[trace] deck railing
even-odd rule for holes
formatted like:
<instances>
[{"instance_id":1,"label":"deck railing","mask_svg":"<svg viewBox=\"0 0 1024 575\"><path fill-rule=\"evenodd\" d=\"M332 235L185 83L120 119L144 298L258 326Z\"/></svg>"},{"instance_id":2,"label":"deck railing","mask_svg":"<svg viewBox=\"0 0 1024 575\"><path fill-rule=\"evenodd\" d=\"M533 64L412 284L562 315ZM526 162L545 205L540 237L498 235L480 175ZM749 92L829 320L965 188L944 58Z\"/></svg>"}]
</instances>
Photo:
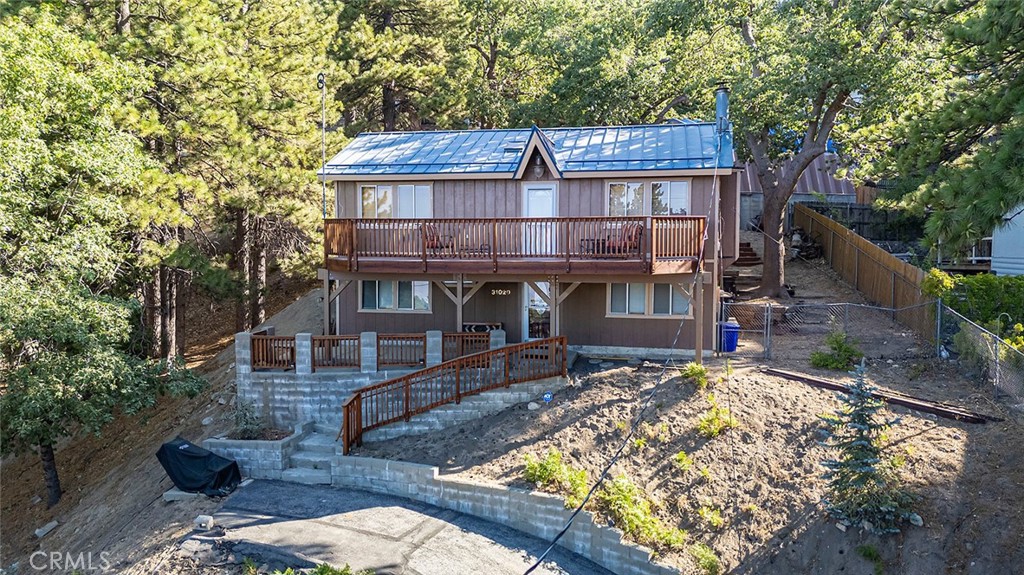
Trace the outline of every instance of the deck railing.
<instances>
[{"instance_id":1,"label":"deck railing","mask_svg":"<svg viewBox=\"0 0 1024 575\"><path fill-rule=\"evenodd\" d=\"M444 361L467 355L486 351L490 349L490 334L486 332L477 332L467 333L462 332L458 333L444 333L442 337L442 356Z\"/></svg>"},{"instance_id":2,"label":"deck railing","mask_svg":"<svg viewBox=\"0 0 1024 575\"><path fill-rule=\"evenodd\" d=\"M703 216L625 216L621 217L590 217L439 219L325 219L325 259L346 260L350 269L357 269L360 258L372 260L391 259L409 262L420 261L426 271L429 262L460 260L489 262L495 272L503 261L544 260L563 260L568 264L575 260L635 260L644 262L667 261L698 257L707 219ZM639 228L639 234L628 235L627 231Z\"/></svg>"},{"instance_id":3,"label":"deck railing","mask_svg":"<svg viewBox=\"0 0 1024 575\"><path fill-rule=\"evenodd\" d=\"M333 368L361 368L363 360L360 335L340 335L336 336L312 336L309 361L312 369ZM377 334L377 367L384 368L425 366L427 357L427 334ZM273 336L253 334L251 338L251 356L253 369L294 369L296 365L296 336ZM441 333L441 356L433 361L445 361L458 357L488 350L490 346L491 334L487 332Z\"/></svg>"},{"instance_id":4,"label":"deck railing","mask_svg":"<svg viewBox=\"0 0 1024 575\"><path fill-rule=\"evenodd\" d=\"M413 366L426 365L426 334L379 334L377 338L378 356L378 366L383 367Z\"/></svg>"},{"instance_id":5,"label":"deck railing","mask_svg":"<svg viewBox=\"0 0 1024 575\"><path fill-rule=\"evenodd\" d=\"M342 442L344 454L348 454L351 446L361 444L364 432L400 421L408 421L411 417L449 403L460 403L463 397L523 382L566 375L567 369L566 337L562 336L527 342L465 356L397 378L356 390L342 405L342 427L338 435Z\"/></svg>"},{"instance_id":6,"label":"deck railing","mask_svg":"<svg viewBox=\"0 0 1024 575\"><path fill-rule=\"evenodd\" d=\"M313 368L325 368L360 367L360 335L342 335L338 336L312 336Z\"/></svg>"},{"instance_id":7,"label":"deck railing","mask_svg":"<svg viewBox=\"0 0 1024 575\"><path fill-rule=\"evenodd\" d=\"M286 369L294 367L295 363L295 338L291 336L277 336L257 335L252 337L251 343L252 349L251 355L253 368Z\"/></svg>"}]
</instances>

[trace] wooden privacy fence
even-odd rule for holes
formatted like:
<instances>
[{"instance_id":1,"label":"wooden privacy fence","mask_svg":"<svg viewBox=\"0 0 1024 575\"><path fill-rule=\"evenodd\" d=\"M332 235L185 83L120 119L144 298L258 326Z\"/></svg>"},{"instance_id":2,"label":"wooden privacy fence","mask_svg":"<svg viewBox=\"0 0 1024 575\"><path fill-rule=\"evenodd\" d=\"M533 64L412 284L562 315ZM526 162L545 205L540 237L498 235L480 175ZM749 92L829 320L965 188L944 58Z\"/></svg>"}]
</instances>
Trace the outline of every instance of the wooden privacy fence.
<instances>
[{"instance_id":1,"label":"wooden privacy fence","mask_svg":"<svg viewBox=\"0 0 1024 575\"><path fill-rule=\"evenodd\" d=\"M567 375L567 344L565 336L561 336L517 344L465 356L397 378L356 390L342 405L343 423L338 435L342 442L344 454L348 454L352 445L361 444L363 432L401 421L408 421L411 417L449 403L460 403L463 397L524 382Z\"/></svg>"},{"instance_id":2,"label":"wooden privacy fence","mask_svg":"<svg viewBox=\"0 0 1024 575\"><path fill-rule=\"evenodd\" d=\"M933 299L921 293L921 283L925 276L923 270L900 260L837 222L800 204L795 204L793 224L803 229L812 238L822 246L824 256L832 268L846 281L852 285L866 298L873 303L895 309L900 309L931 303ZM928 341L933 341L935 336L935 319L933 310L931 314L908 314L898 321Z\"/></svg>"}]
</instances>

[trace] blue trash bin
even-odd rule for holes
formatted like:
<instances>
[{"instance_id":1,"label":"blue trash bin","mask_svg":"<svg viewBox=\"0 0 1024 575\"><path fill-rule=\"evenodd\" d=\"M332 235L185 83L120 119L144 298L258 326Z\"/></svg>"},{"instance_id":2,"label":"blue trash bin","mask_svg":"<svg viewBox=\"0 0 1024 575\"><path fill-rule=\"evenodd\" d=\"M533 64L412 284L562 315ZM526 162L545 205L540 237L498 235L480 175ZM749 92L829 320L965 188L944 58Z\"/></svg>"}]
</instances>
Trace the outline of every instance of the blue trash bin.
<instances>
[{"instance_id":1,"label":"blue trash bin","mask_svg":"<svg viewBox=\"0 0 1024 575\"><path fill-rule=\"evenodd\" d=\"M738 346L740 325L735 318L730 317L727 322L721 323L721 331L720 352L735 352Z\"/></svg>"}]
</instances>

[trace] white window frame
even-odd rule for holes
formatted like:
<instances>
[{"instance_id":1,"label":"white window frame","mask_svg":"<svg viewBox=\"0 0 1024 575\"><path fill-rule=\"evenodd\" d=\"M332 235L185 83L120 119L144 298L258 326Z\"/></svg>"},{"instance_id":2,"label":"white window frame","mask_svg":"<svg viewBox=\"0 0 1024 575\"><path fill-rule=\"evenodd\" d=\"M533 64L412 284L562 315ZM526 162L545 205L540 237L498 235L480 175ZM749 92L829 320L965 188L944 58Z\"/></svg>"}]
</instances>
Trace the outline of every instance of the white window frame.
<instances>
[{"instance_id":1,"label":"white window frame","mask_svg":"<svg viewBox=\"0 0 1024 575\"><path fill-rule=\"evenodd\" d=\"M647 182L634 180L608 180L605 185L604 210L605 215L611 217L638 217L650 214L650 202ZM615 185L623 185L627 191L630 185L640 185L640 192L643 196L640 214L615 216L611 216L611 187Z\"/></svg>"},{"instance_id":2,"label":"white window frame","mask_svg":"<svg viewBox=\"0 0 1024 575\"><path fill-rule=\"evenodd\" d=\"M662 319L693 319L693 301L688 297L673 283L666 284L671 287L673 292L678 293L689 302L686 314L662 314L654 313L654 286L656 283L660 284L665 282L644 283L645 287L645 306L643 314L624 312L612 312L612 284L643 283L641 282L611 282L606 285L606 318ZM627 311L628 309L628 291L627 293Z\"/></svg>"},{"instance_id":3,"label":"white window frame","mask_svg":"<svg viewBox=\"0 0 1024 575\"><path fill-rule=\"evenodd\" d=\"M673 180L658 180L650 182L650 207L648 211L651 215L668 216L674 215L683 216L692 215L693 211L692 207L693 203L692 183L691 179L675 179ZM668 194L669 199L671 199L671 190L672 184L679 184L677 183L686 184L686 199L685 214L653 214L654 186L658 184L662 185L667 190L662 194ZM671 213L671 208L668 209Z\"/></svg>"},{"instance_id":4,"label":"white window frame","mask_svg":"<svg viewBox=\"0 0 1024 575\"><path fill-rule=\"evenodd\" d=\"M396 183L357 183L357 202L360 219L378 219L377 211L371 215L365 213L363 199L363 189L369 187L374 188L375 204L379 212L379 189L387 188L391 197L391 219L399 218L398 214L404 209L401 199L401 188L413 186L413 211L415 212L417 194L425 190L427 197L428 214L418 216L414 219L433 219L433 194L432 183L414 182L400 182Z\"/></svg>"},{"instance_id":5,"label":"white window frame","mask_svg":"<svg viewBox=\"0 0 1024 575\"><path fill-rule=\"evenodd\" d=\"M653 184L670 185L675 182L681 182L686 183L688 196L687 215L693 215L693 188L692 177L687 178L678 178L651 180L627 179L606 180L604 184L604 199L603 214L608 217L639 217L655 215L653 211ZM640 184L643 196L642 214L631 216L611 216L611 187L616 184L627 186L631 184ZM668 214L656 214L660 215L670 215Z\"/></svg>"},{"instance_id":6,"label":"white window frame","mask_svg":"<svg viewBox=\"0 0 1024 575\"><path fill-rule=\"evenodd\" d=\"M359 280L357 294L357 311L360 313L388 313L411 314L428 314L432 313L432 282L427 281L401 280ZM364 282L373 282L378 284L378 294L379 292L379 283L389 283L393 284L393 307L387 308L363 308ZM419 283L427 285L427 309L415 309L415 291L413 297L413 308L409 309L398 308L398 284L403 282L414 284ZM415 290L415 285L411 287Z\"/></svg>"}]
</instances>

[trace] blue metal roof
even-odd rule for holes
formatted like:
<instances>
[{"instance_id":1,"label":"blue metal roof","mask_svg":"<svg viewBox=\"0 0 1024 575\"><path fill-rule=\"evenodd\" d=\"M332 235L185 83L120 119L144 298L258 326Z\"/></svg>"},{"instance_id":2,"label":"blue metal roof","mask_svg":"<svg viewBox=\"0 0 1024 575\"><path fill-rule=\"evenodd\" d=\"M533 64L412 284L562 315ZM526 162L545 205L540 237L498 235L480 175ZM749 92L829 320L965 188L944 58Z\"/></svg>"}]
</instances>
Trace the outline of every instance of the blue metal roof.
<instances>
[{"instance_id":1,"label":"blue metal roof","mask_svg":"<svg viewBox=\"0 0 1024 575\"><path fill-rule=\"evenodd\" d=\"M328 177L353 175L478 174L514 174L520 165L533 132L539 132L540 142L553 157L559 173L573 172L700 169L734 166L734 157L730 134L723 137L721 154L716 154L716 124L689 122L634 126L489 130L361 133L328 163L322 174Z\"/></svg>"}]
</instances>

